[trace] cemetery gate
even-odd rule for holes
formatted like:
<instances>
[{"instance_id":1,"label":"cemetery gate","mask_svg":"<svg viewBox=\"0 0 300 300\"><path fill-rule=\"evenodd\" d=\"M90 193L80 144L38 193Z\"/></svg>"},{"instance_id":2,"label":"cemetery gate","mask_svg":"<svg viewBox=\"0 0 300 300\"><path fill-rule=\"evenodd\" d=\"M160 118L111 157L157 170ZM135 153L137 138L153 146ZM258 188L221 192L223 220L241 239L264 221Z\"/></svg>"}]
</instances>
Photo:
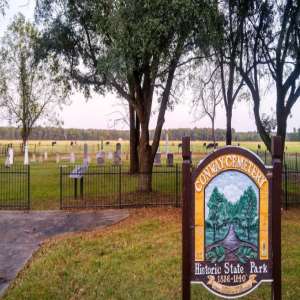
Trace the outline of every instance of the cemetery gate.
<instances>
[{"instance_id":1,"label":"cemetery gate","mask_svg":"<svg viewBox=\"0 0 300 300\"><path fill-rule=\"evenodd\" d=\"M26 210L30 209L30 166L18 165L12 165L8 167L0 164L0 210Z\"/></svg>"}]
</instances>

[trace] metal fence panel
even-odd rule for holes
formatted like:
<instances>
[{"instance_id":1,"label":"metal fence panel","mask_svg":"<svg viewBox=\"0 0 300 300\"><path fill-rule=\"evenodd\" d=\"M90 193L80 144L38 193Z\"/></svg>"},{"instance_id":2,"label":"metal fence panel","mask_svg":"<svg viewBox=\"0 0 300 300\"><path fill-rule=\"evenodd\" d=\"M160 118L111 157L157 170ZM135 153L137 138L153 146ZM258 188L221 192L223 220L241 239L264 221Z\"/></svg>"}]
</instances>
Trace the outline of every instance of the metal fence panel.
<instances>
[{"instance_id":1,"label":"metal fence panel","mask_svg":"<svg viewBox=\"0 0 300 300\"><path fill-rule=\"evenodd\" d=\"M30 167L21 165L15 165L8 167L3 166L5 165L0 165L0 209L5 210L16 210L14 209L22 210L26 210L30 209Z\"/></svg>"},{"instance_id":2,"label":"metal fence panel","mask_svg":"<svg viewBox=\"0 0 300 300\"><path fill-rule=\"evenodd\" d=\"M152 192L140 192L139 185L139 179L143 174L130 174L128 168L119 166L90 166L82 174L78 168L69 166L60 168L60 203L62 209L81 208L112 208L135 207L162 206L180 206L181 198L181 178L178 166L170 167L154 167L152 174Z\"/></svg>"}]
</instances>

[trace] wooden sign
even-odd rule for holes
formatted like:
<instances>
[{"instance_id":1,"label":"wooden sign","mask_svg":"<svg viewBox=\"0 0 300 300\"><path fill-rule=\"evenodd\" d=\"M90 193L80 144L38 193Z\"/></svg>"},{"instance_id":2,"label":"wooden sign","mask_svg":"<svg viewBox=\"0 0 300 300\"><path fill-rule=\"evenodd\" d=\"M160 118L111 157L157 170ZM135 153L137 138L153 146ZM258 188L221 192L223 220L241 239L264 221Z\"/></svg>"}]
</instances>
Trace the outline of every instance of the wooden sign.
<instances>
[{"instance_id":1,"label":"wooden sign","mask_svg":"<svg viewBox=\"0 0 300 300\"><path fill-rule=\"evenodd\" d=\"M188 185L184 190L183 201L189 202L184 204L183 221L183 244L183 292L187 294L183 299L189 299L189 292L186 291L191 283L199 283L212 293L223 298L234 299L250 293L263 282L274 282L274 272L273 267L274 263L272 231L272 181L274 177L272 168L266 168L262 161L253 153L240 147L226 147L212 153L204 159L192 173L183 167L184 183ZM188 151L183 155L187 165Z\"/></svg>"}]
</instances>

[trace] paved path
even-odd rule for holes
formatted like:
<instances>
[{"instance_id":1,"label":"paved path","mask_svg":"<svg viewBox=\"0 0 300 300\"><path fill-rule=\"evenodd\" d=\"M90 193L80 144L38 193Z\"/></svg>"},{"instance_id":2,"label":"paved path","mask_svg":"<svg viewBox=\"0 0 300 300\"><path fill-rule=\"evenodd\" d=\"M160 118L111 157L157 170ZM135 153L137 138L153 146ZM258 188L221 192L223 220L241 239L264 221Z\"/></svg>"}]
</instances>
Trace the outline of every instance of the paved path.
<instances>
[{"instance_id":1,"label":"paved path","mask_svg":"<svg viewBox=\"0 0 300 300\"><path fill-rule=\"evenodd\" d=\"M19 212L0 212L0 298L11 282L41 244L42 241L55 235L71 232L91 230L95 228L102 228L120 221L128 217L129 213L125 210L107 210L103 211L68 212L60 211L41 211Z\"/></svg>"}]
</instances>

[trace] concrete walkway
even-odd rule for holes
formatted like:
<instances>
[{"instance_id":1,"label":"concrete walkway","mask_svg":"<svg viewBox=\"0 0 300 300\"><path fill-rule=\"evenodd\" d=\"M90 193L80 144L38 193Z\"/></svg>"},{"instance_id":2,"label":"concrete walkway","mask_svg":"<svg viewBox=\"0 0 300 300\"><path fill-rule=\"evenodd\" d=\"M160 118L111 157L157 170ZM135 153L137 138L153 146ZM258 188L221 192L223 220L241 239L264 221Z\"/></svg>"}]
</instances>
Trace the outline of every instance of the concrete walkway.
<instances>
[{"instance_id":1,"label":"concrete walkway","mask_svg":"<svg viewBox=\"0 0 300 300\"><path fill-rule=\"evenodd\" d=\"M10 283L17 275L41 244L42 241L53 236L65 233L81 231L88 231L97 228L103 228L118 222L128 217L129 213L125 210L107 210L103 211L68 212L60 211L41 211L19 212L0 212L0 298L4 293Z\"/></svg>"}]
</instances>

